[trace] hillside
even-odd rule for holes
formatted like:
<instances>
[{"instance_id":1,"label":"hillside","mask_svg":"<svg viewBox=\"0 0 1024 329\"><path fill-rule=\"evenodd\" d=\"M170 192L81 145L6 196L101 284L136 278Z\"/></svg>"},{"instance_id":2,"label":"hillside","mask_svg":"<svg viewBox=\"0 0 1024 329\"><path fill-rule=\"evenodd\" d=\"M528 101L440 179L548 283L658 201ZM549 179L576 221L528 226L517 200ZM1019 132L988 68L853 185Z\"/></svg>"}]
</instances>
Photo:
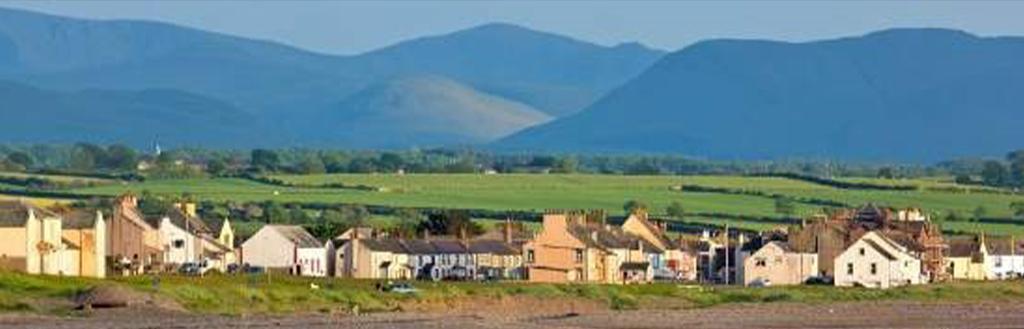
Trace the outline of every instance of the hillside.
<instances>
[{"instance_id":1,"label":"hillside","mask_svg":"<svg viewBox=\"0 0 1024 329\"><path fill-rule=\"evenodd\" d=\"M315 53L278 43L214 33L175 25L149 21L76 19L0 8L0 78L52 90L75 91L90 89L120 90L169 89L218 99L252 115L264 127L273 127L272 131L265 130L255 139L223 141L229 144L291 146L323 140L339 140L330 130L309 135L306 123L317 115L369 87L407 75L430 75L450 78L482 92L527 105L555 117L572 113L590 104L606 92L640 73L664 53L634 44L615 47L604 47L556 35L505 24L492 24L446 34L411 40L359 55L346 56ZM348 134L345 143L358 145L374 142L370 136ZM127 143L145 145L134 141L149 136L118 135ZM392 129L386 126L370 127L368 122L361 125L368 128ZM272 141L263 136L281 136Z\"/></svg>"},{"instance_id":2,"label":"hillside","mask_svg":"<svg viewBox=\"0 0 1024 329\"><path fill-rule=\"evenodd\" d=\"M640 73L656 61L664 53L633 43L609 48L557 35L508 24L493 23L443 35L419 38L367 53L353 58L353 66L371 75L391 76L397 74L429 74L442 75L464 82L481 90L525 103L555 116L570 114L585 107L609 90L620 85Z\"/></svg>"},{"instance_id":3,"label":"hillside","mask_svg":"<svg viewBox=\"0 0 1024 329\"><path fill-rule=\"evenodd\" d=\"M372 86L346 99L324 113L316 122L329 123L321 130L334 131L335 142L348 147L363 148L396 148L412 146L434 146L476 144L486 143L533 125L549 121L550 116L523 104L480 92L450 79L434 76L411 76L399 78Z\"/></svg>"},{"instance_id":4,"label":"hillside","mask_svg":"<svg viewBox=\"0 0 1024 329\"><path fill-rule=\"evenodd\" d=\"M3 101L0 112L0 140L21 143L72 143L82 141L105 143L116 143L128 141L151 143L158 138L162 142L184 145L200 145L212 147L223 147L234 144L228 141L250 140L256 134L240 127L251 125L251 116L228 104L201 96L173 90L147 90L131 92L124 91L90 90L75 92L64 92L41 89L15 83L0 81L0 97Z\"/></svg>"},{"instance_id":5,"label":"hillside","mask_svg":"<svg viewBox=\"0 0 1024 329\"><path fill-rule=\"evenodd\" d=\"M878 32L859 37L803 43L744 40L718 40L702 42L666 56L639 77L614 91L577 115L526 130L497 143L499 149L637 152L669 152L718 158L756 158L819 157L864 160L932 161L964 155L997 155L1009 149L1021 148L1024 95L1016 90L1024 80L1024 38L984 38L957 31L933 29L901 29Z\"/></svg>"}]
</instances>

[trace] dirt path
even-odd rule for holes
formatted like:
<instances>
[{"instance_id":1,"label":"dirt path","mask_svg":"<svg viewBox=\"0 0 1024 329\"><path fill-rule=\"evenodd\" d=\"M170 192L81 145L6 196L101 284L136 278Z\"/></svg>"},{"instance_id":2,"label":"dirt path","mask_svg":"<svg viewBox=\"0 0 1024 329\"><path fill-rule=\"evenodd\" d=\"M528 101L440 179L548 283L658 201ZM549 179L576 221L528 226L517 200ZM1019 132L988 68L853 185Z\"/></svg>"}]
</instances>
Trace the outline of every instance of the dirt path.
<instances>
[{"instance_id":1,"label":"dirt path","mask_svg":"<svg viewBox=\"0 0 1024 329\"><path fill-rule=\"evenodd\" d=\"M313 315L279 318L202 316L155 310L129 309L99 311L89 316L69 318L48 318L17 316L0 316L0 328L77 329L107 328L118 329L263 328L305 329L348 328L370 329L381 328L444 328L448 329L563 328L635 329L646 328L1017 328L1024 327L1024 305L1017 303L927 304L904 302L889 303L854 303L815 305L785 303L746 305L731 305L704 309L612 312L614 311L590 311L580 314L513 316L497 313L497 309L455 314L427 313L399 313L346 316Z\"/></svg>"}]
</instances>

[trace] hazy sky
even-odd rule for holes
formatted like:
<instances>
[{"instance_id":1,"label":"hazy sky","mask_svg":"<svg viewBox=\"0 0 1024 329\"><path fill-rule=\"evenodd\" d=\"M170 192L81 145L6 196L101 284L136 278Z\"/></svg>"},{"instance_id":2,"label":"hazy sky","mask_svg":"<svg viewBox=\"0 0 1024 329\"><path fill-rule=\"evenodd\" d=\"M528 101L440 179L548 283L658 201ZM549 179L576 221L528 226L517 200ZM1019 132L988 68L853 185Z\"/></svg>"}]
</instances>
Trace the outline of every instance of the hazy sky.
<instances>
[{"instance_id":1,"label":"hazy sky","mask_svg":"<svg viewBox=\"0 0 1024 329\"><path fill-rule=\"evenodd\" d=\"M741 38L761 38L798 41L853 35L890 27L942 27L963 29L980 35L1024 35L1024 1L972 2L934 1L807 1L773 2L765 1L731 2L658 1L654 2L569 1L565 2L538 1L442 2L415 1L335 2L324 1L254 2L230 1L0 1L0 7L20 8L83 18L122 18L156 20L236 35L272 40L317 51L341 54L357 53L419 36L441 34L490 22L507 22L607 45L634 40L659 48L674 50L703 39L724 37Z\"/></svg>"}]
</instances>

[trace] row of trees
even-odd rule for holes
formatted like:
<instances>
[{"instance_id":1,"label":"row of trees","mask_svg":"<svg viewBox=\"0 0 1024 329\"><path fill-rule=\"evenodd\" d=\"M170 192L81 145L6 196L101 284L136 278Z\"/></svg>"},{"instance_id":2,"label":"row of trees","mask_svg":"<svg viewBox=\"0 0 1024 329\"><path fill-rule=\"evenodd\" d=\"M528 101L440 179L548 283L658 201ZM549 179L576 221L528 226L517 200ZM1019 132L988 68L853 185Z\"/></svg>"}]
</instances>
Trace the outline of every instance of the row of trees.
<instances>
[{"instance_id":1,"label":"row of trees","mask_svg":"<svg viewBox=\"0 0 1024 329\"><path fill-rule=\"evenodd\" d=\"M217 150L197 148L180 148L163 152L158 155L154 152L141 152L123 145L102 146L88 143L70 145L0 145L0 165L27 170L56 169L89 172L133 171L140 160L154 165L147 168L148 174L158 177L237 174L242 172L315 174L322 173L387 173L399 171L425 173L474 173L492 170L505 173L523 172L594 173L637 175L676 174L742 174L788 172L820 176L863 176L910 177L949 174L953 171L979 175L981 170L961 163L930 166L885 166L808 160L744 161L717 161L667 155L618 155L520 154L496 153L465 149L439 149L396 151L362 151L294 149Z\"/></svg>"},{"instance_id":2,"label":"row of trees","mask_svg":"<svg viewBox=\"0 0 1024 329\"><path fill-rule=\"evenodd\" d=\"M985 162L981 174L981 183L988 186L1020 188L1024 186L1024 150L1021 150L1008 153L1004 161L989 160ZM956 179L962 182L969 179L961 175Z\"/></svg>"}]
</instances>

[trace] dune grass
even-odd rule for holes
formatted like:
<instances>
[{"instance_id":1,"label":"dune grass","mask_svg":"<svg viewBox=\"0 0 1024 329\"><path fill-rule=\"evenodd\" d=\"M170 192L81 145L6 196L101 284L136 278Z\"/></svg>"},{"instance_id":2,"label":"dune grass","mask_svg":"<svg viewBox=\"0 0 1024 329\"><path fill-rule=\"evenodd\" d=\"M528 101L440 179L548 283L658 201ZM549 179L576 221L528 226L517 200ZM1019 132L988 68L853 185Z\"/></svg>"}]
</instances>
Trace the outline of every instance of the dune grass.
<instances>
[{"instance_id":1,"label":"dune grass","mask_svg":"<svg viewBox=\"0 0 1024 329\"><path fill-rule=\"evenodd\" d=\"M1014 281L988 282L958 282L878 290L824 286L801 286L758 288L656 284L622 286L608 285L448 282L414 282L420 291L413 296L375 291L375 281L319 278L303 278L279 275L232 276L216 275L201 277L161 276L156 286L151 277L141 277L100 280L35 276L0 272L0 312L42 312L51 308L39 306L58 300L68 300L77 293L99 284L124 285L144 294L148 293L174 300L187 310L199 313L232 315L257 314L382 312L404 311L408 305L447 305L452 302L515 297L577 299L594 302L612 309L626 310L633 309L688 308L710 307L727 304L787 302L802 303L825 303L873 301L955 302L1004 301L1024 302L1024 285Z\"/></svg>"}]
</instances>

